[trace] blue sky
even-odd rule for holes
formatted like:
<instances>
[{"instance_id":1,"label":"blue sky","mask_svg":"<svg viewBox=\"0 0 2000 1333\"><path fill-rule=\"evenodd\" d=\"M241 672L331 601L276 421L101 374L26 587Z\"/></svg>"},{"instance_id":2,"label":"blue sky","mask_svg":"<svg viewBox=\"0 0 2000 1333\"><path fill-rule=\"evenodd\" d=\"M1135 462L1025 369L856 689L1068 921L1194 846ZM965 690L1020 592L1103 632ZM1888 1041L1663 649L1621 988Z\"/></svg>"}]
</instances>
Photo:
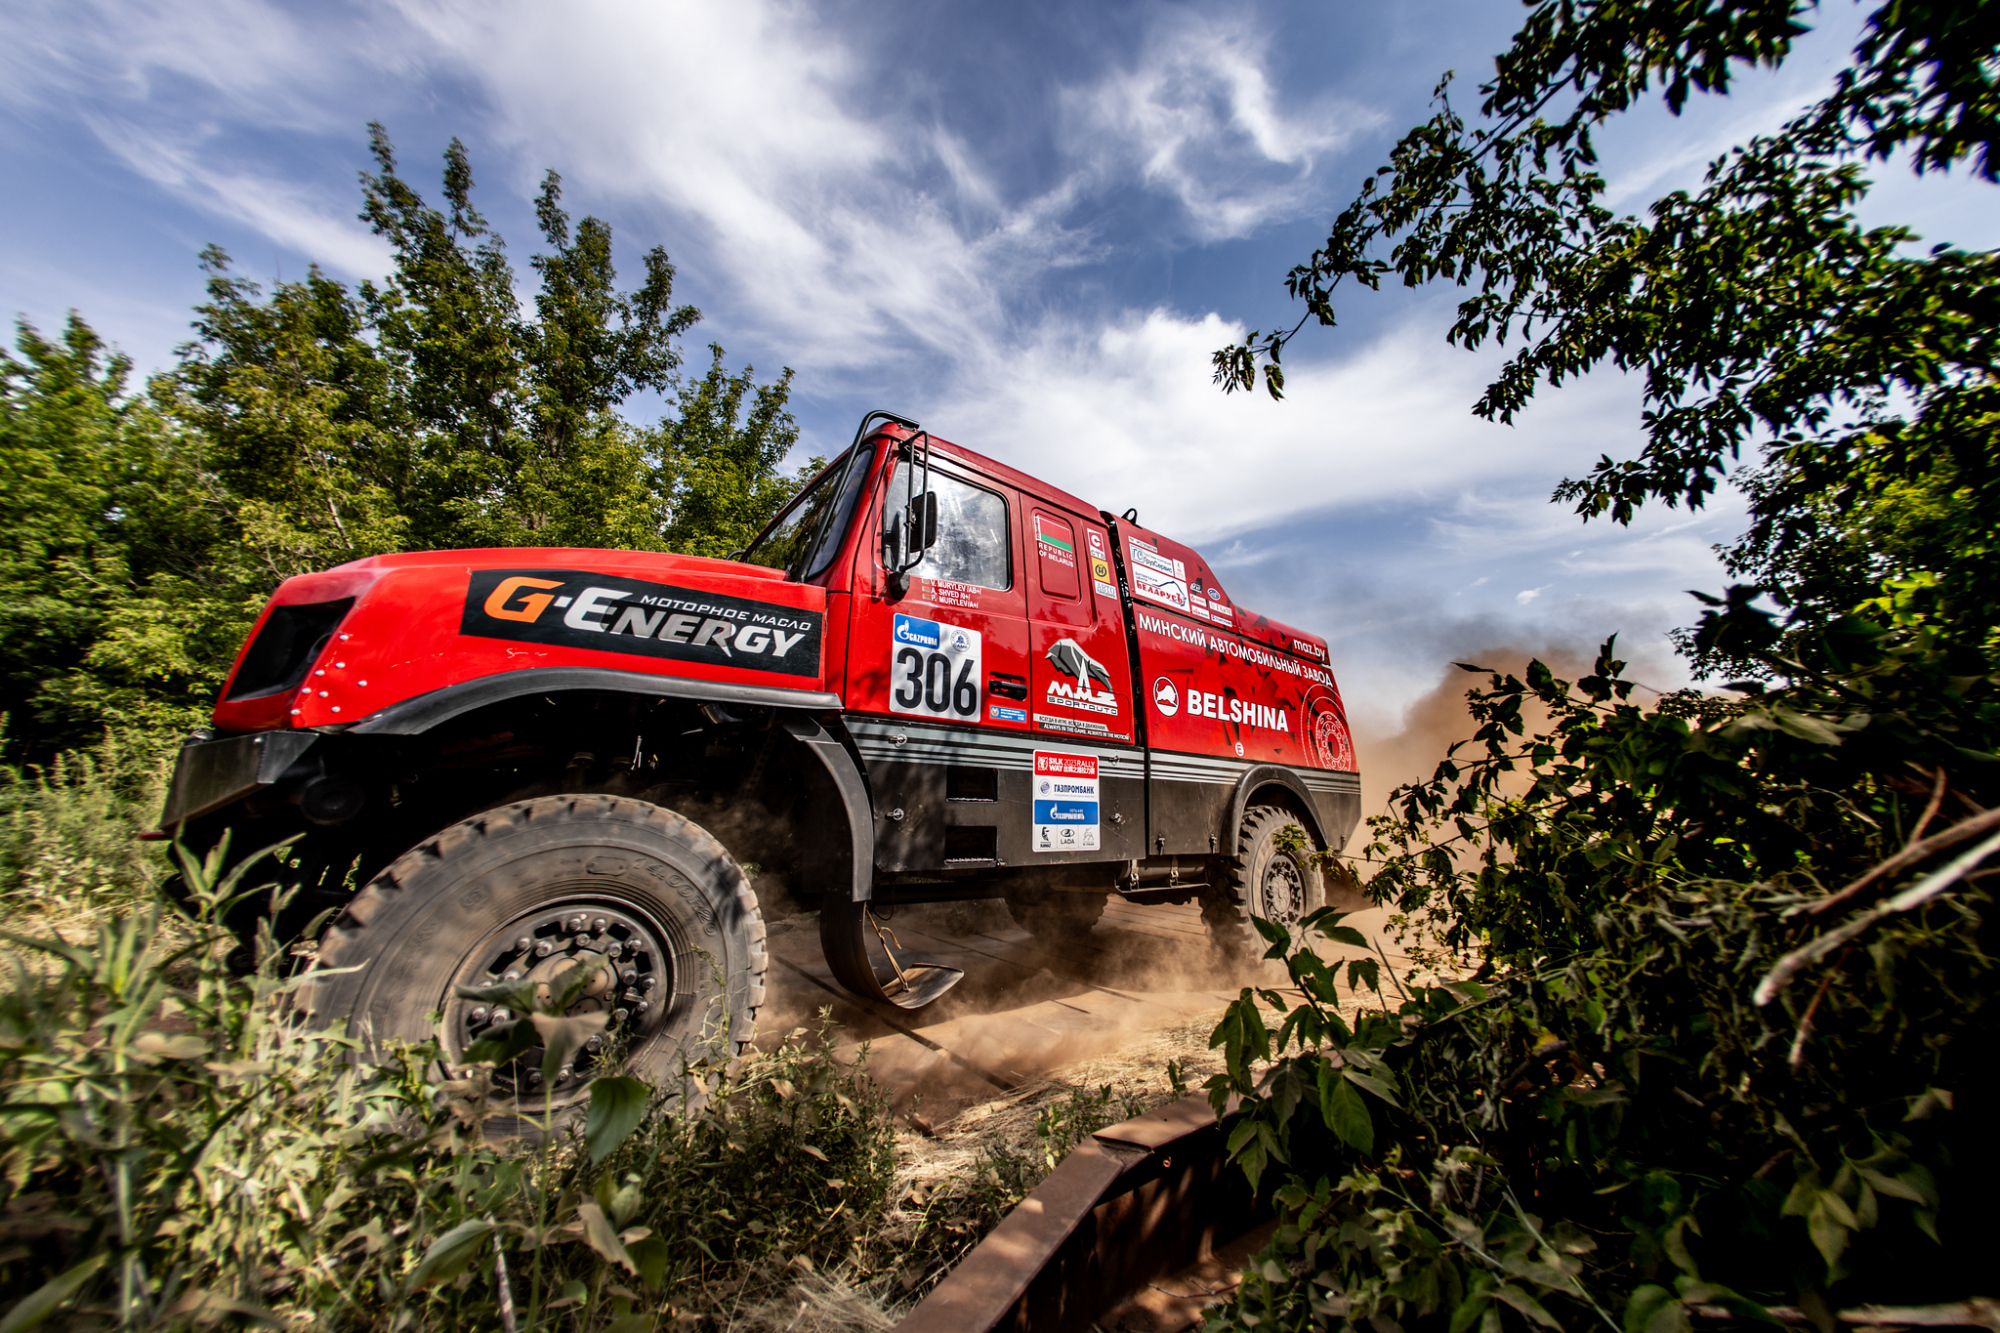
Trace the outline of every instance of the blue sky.
<instances>
[{"instance_id":1,"label":"blue sky","mask_svg":"<svg viewBox=\"0 0 2000 1333\"><path fill-rule=\"evenodd\" d=\"M1306 335L1289 358L1289 399L1226 398L1210 385L1207 354L1244 330L1295 319L1281 282L1451 67L1468 94L1523 12L1499 1L1215 5L994 3L265 3L260 0L15 0L0 17L0 155L9 190L0 223L0 309L52 329L74 307L148 370L168 365L201 289L195 254L217 241L253 279L300 275L311 261L348 280L382 273L386 250L355 216L369 119L387 123L409 179L434 188L439 153L454 134L469 145L483 209L509 239L520 272L533 250L532 196L544 167L562 172L568 206L612 223L628 273L646 246L665 245L705 319L691 342L721 341L734 364L796 368L802 456L843 448L861 412L881 406L1202 546L1241 603L1327 634L1358 722L1380 732L1458 656L1503 644L1586 646L1618 630L1642 680L1680 682L1663 633L1691 616L1685 589L1720 586L1711 547L1741 523L1732 495L1695 514L1660 509L1628 529L1581 521L1546 500L1557 480L1636 446L1637 393L1603 374L1546 397L1509 429L1468 413L1494 359L1443 344L1452 293L1393 291L1349 300L1340 330ZM1814 96L1850 41L1861 11L1835 4L1792 62L1676 119L1650 109L1606 137L1614 202L1627 209L1697 180L1705 161ZM1888 169L1872 211L1958 244L1994 244L1990 188Z\"/></svg>"}]
</instances>

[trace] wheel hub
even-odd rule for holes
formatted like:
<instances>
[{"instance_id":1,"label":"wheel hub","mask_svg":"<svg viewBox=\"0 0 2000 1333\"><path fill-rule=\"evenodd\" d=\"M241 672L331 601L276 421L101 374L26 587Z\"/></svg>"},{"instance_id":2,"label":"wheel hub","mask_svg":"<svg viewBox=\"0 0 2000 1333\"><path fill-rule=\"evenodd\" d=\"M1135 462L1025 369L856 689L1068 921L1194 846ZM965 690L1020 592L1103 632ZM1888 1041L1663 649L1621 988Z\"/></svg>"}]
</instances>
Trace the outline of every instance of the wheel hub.
<instances>
[{"instance_id":1,"label":"wheel hub","mask_svg":"<svg viewBox=\"0 0 2000 1333\"><path fill-rule=\"evenodd\" d=\"M460 964L445 1005L445 1030L458 1058L472 1044L524 1016L495 1005L456 998L458 987L483 987L526 980L533 985L538 1007L546 1008L580 967L596 963L600 968L562 1011L565 1017L607 1012L605 1028L586 1042L547 1085L542 1070L544 1050L538 1044L495 1072L495 1087L507 1093L559 1096L578 1090L596 1074L610 1072L626 1053L660 1030L673 992L672 957L664 930L632 906L597 901L556 903L517 917L490 933Z\"/></svg>"},{"instance_id":2,"label":"wheel hub","mask_svg":"<svg viewBox=\"0 0 2000 1333\"><path fill-rule=\"evenodd\" d=\"M1258 913L1267 919L1288 926L1297 921L1305 912L1307 899L1306 884L1299 867L1290 855L1278 852L1271 855L1265 867L1260 888L1263 911Z\"/></svg>"}]
</instances>

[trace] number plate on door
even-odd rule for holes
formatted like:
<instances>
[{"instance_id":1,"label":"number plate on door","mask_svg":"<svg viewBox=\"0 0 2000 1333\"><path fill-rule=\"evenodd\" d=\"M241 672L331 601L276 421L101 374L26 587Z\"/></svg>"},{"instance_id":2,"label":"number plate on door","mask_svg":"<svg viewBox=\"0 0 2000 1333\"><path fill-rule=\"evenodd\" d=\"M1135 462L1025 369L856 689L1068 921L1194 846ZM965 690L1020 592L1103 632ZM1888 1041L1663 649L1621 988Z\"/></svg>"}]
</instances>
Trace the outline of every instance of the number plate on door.
<instances>
[{"instance_id":1,"label":"number plate on door","mask_svg":"<svg viewBox=\"0 0 2000 1333\"><path fill-rule=\"evenodd\" d=\"M971 722L980 719L982 668L982 643L979 631L897 613L892 626L890 707L895 713L914 714Z\"/></svg>"}]
</instances>

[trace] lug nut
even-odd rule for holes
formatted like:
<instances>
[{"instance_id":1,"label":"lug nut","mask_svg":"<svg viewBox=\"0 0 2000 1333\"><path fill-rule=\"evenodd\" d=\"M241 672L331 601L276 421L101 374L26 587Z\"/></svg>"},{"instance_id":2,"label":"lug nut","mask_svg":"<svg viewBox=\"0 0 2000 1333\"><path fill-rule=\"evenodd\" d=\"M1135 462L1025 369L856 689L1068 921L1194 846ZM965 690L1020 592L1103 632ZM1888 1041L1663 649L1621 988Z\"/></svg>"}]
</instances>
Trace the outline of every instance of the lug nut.
<instances>
[{"instance_id":1,"label":"lug nut","mask_svg":"<svg viewBox=\"0 0 2000 1333\"><path fill-rule=\"evenodd\" d=\"M608 923L606 919L601 916L591 922L591 932L594 934L601 934L606 930Z\"/></svg>"},{"instance_id":2,"label":"lug nut","mask_svg":"<svg viewBox=\"0 0 2000 1333\"><path fill-rule=\"evenodd\" d=\"M560 1069L558 1073L558 1082L566 1082L573 1076L573 1065L565 1064Z\"/></svg>"},{"instance_id":3,"label":"lug nut","mask_svg":"<svg viewBox=\"0 0 2000 1333\"><path fill-rule=\"evenodd\" d=\"M517 952L524 952L528 950L533 942L529 937L523 936L516 939L514 943L514 950Z\"/></svg>"},{"instance_id":4,"label":"lug nut","mask_svg":"<svg viewBox=\"0 0 2000 1333\"><path fill-rule=\"evenodd\" d=\"M521 973L517 970L510 969L502 975L502 980L506 982L517 981L521 979Z\"/></svg>"},{"instance_id":5,"label":"lug nut","mask_svg":"<svg viewBox=\"0 0 2000 1333\"><path fill-rule=\"evenodd\" d=\"M641 1000L634 1003L634 1008L636 1012L642 1015L649 1011L650 1007L649 1001Z\"/></svg>"},{"instance_id":6,"label":"lug nut","mask_svg":"<svg viewBox=\"0 0 2000 1333\"><path fill-rule=\"evenodd\" d=\"M622 1023L628 1018L629 1014L627 1009L621 1007L615 1010L613 1014L613 1022Z\"/></svg>"},{"instance_id":7,"label":"lug nut","mask_svg":"<svg viewBox=\"0 0 2000 1333\"><path fill-rule=\"evenodd\" d=\"M543 1075L538 1071L532 1071L529 1076L529 1082L531 1086L539 1086L543 1081Z\"/></svg>"},{"instance_id":8,"label":"lug nut","mask_svg":"<svg viewBox=\"0 0 2000 1333\"><path fill-rule=\"evenodd\" d=\"M492 1017L495 1022L503 1022L508 1021L511 1017L511 1012L506 1009L502 1008L500 1009L494 1009Z\"/></svg>"},{"instance_id":9,"label":"lug nut","mask_svg":"<svg viewBox=\"0 0 2000 1333\"><path fill-rule=\"evenodd\" d=\"M535 956L539 958L546 957L552 952L554 946L548 941L544 940L536 943L533 951Z\"/></svg>"},{"instance_id":10,"label":"lug nut","mask_svg":"<svg viewBox=\"0 0 2000 1333\"><path fill-rule=\"evenodd\" d=\"M657 986L659 979L657 975L651 974L647 974L640 983L643 990L650 992Z\"/></svg>"},{"instance_id":11,"label":"lug nut","mask_svg":"<svg viewBox=\"0 0 2000 1333\"><path fill-rule=\"evenodd\" d=\"M620 970L620 982L626 985L630 985L636 981L637 973L635 969L630 967L626 967Z\"/></svg>"},{"instance_id":12,"label":"lug nut","mask_svg":"<svg viewBox=\"0 0 2000 1333\"><path fill-rule=\"evenodd\" d=\"M604 951L606 957L614 960L620 957L622 951L622 947L618 942L613 942L608 945Z\"/></svg>"},{"instance_id":13,"label":"lug nut","mask_svg":"<svg viewBox=\"0 0 2000 1333\"><path fill-rule=\"evenodd\" d=\"M600 1050L604 1044L601 1036L594 1035L587 1039L584 1045L586 1050L594 1053Z\"/></svg>"},{"instance_id":14,"label":"lug nut","mask_svg":"<svg viewBox=\"0 0 2000 1333\"><path fill-rule=\"evenodd\" d=\"M467 1017L472 1023L477 1024L486 1022L490 1015L489 1010L483 1006L471 1009Z\"/></svg>"}]
</instances>

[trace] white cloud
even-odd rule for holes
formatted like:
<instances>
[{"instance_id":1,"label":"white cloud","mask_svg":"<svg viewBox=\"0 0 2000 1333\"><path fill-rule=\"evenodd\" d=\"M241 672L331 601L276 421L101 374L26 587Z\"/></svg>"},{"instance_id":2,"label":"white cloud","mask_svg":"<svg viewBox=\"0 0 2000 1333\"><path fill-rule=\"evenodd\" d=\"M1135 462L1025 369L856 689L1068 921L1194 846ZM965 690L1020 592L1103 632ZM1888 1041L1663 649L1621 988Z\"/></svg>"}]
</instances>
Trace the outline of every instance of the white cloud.
<instances>
[{"instance_id":1,"label":"white cloud","mask_svg":"<svg viewBox=\"0 0 2000 1333\"><path fill-rule=\"evenodd\" d=\"M1540 587L1522 590L1515 595L1516 605L1527 606L1541 596L1552 584L1547 584Z\"/></svg>"},{"instance_id":2,"label":"white cloud","mask_svg":"<svg viewBox=\"0 0 2000 1333\"><path fill-rule=\"evenodd\" d=\"M1317 160L1344 144L1354 131L1379 123L1380 115L1335 98L1293 110L1283 108L1266 72L1268 37L1245 23L1168 9L1154 28L1137 62L1088 86L1068 89L1063 97L1070 151L1108 177L1133 172L1148 185L1178 198L1200 240L1244 237L1269 220L1295 215L1312 197L1309 176Z\"/></svg>"},{"instance_id":3,"label":"white cloud","mask_svg":"<svg viewBox=\"0 0 2000 1333\"><path fill-rule=\"evenodd\" d=\"M1493 359L1445 348L1436 329L1415 321L1338 362L1292 366L1283 403L1258 394L1225 396L1209 381L1209 353L1243 336L1241 327L1211 315L1198 320L1155 309L1088 326L1051 320L1021 344L994 348L925 407L928 421L965 424L963 443L1050 478L1107 509L1136 505L1147 524L1193 540L1213 540L1306 512L1426 499L1449 505L1461 495L1527 475L1548 484L1605 451L1616 452L1636 434L1636 392L1615 377L1599 376L1568 386L1509 428L1478 420L1468 410L1493 367Z\"/></svg>"}]
</instances>

